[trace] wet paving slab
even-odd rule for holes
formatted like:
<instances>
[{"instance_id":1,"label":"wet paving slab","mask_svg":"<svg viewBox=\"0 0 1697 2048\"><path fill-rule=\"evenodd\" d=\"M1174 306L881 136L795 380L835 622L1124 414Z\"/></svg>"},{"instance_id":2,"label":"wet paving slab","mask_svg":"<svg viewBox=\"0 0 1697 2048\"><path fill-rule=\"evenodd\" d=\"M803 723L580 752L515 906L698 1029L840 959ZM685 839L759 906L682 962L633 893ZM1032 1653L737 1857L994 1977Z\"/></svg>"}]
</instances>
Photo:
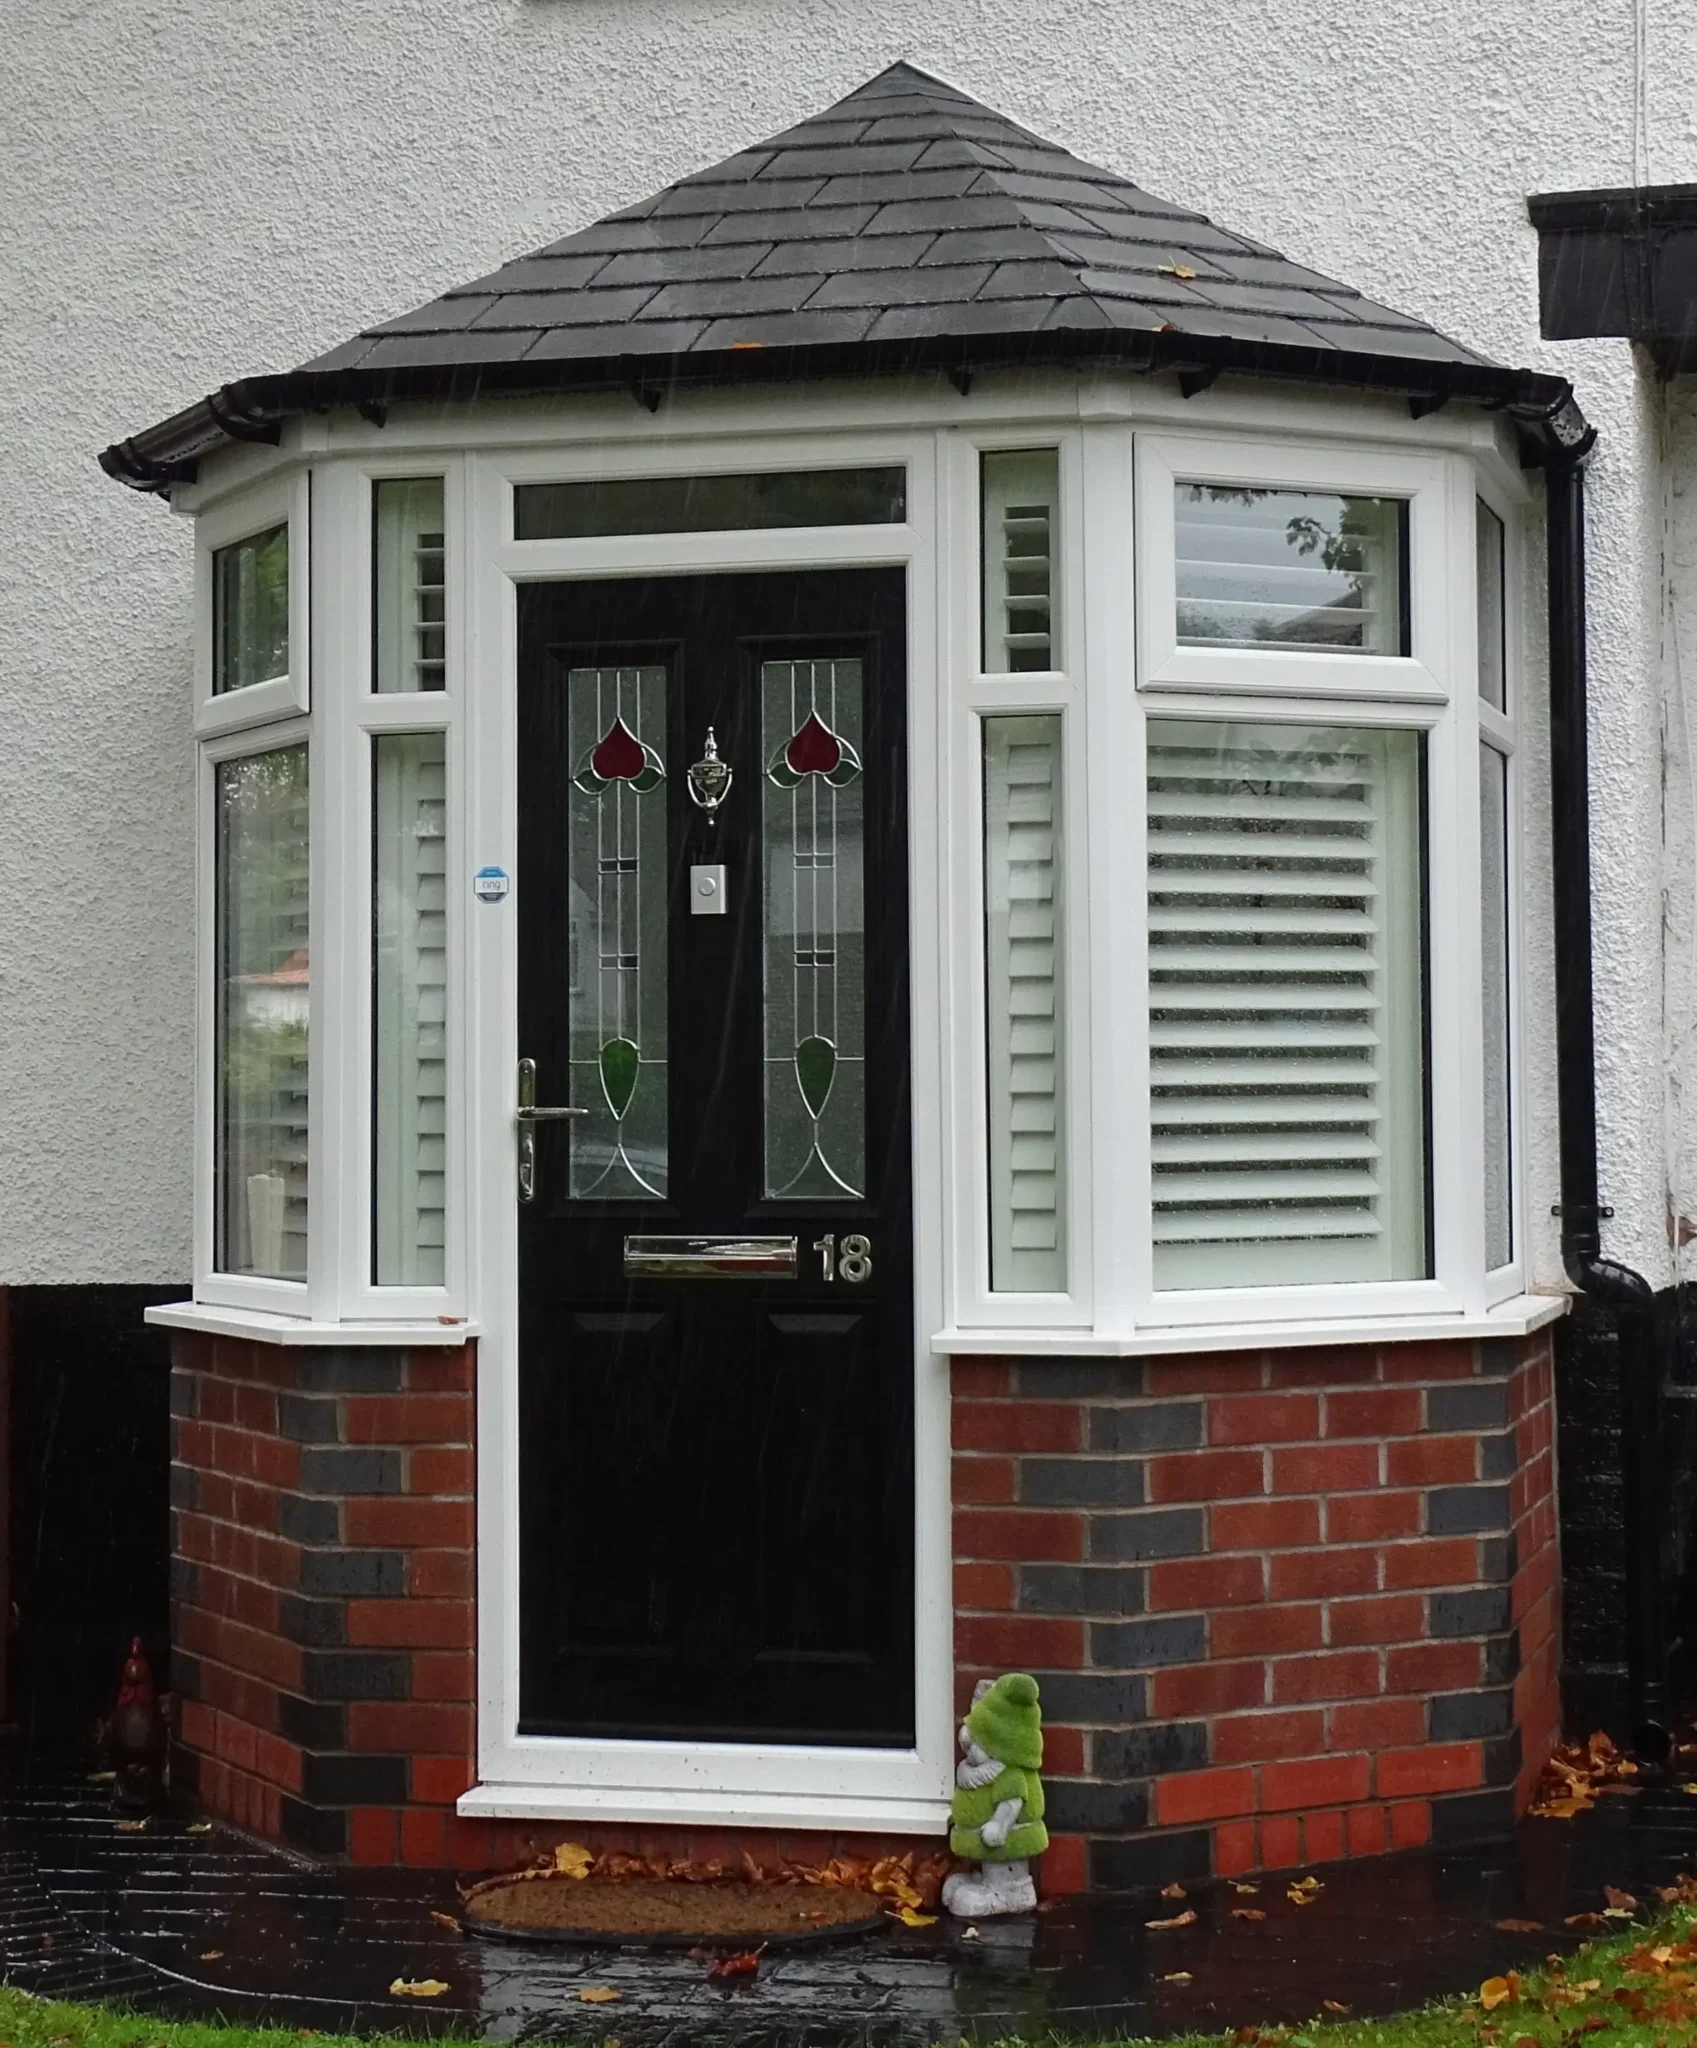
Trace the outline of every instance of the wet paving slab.
<instances>
[{"instance_id":1,"label":"wet paving slab","mask_svg":"<svg viewBox=\"0 0 1697 2048\"><path fill-rule=\"evenodd\" d=\"M1526 1821L1504 1842L1321 1867L1311 1904L1290 1900L1292 1872L1258 1879L1252 1895L1223 1882L1191 1886L1184 1905L1147 1895L1063 1900L1015 1920L905 1928L765 1956L758 1977L717 1984L688 1954L501 1945L455 1932L456 1887L449 1874L352 1870L300 1861L226 1830L197 1831L185 1816L155 1816L144 1831L128 1828L97 1787L50 1785L0 1794L0 1976L41 1996L113 2000L154 2014L340 2032L450 2034L495 2042L616 2041L624 2048L775 2044L986 2042L1001 2038L1153 2036L1309 2019L1343 2006L1359 2017L1402 2011L1588 1938L1565 1919L1602 1909L1606 1884L1653 1901L1653 1887L1697 1866L1697 1800L1671 1785L1608 1798L1572 1821ZM446 1981L449 1991L429 2003L389 1994L394 1979ZM1160 1931L1145 1923L1193 1908L1195 1924ZM616 1990L617 2000L584 2002L586 1990Z\"/></svg>"}]
</instances>

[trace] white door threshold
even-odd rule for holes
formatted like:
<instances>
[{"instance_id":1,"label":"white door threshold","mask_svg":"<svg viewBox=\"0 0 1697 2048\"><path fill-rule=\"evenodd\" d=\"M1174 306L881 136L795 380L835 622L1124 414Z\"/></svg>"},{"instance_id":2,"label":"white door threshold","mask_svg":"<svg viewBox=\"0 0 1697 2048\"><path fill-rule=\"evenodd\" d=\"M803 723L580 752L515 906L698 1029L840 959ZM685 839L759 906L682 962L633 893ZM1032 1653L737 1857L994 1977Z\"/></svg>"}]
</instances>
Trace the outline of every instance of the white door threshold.
<instances>
[{"instance_id":1,"label":"white door threshold","mask_svg":"<svg viewBox=\"0 0 1697 2048\"><path fill-rule=\"evenodd\" d=\"M511 1818L535 1821L634 1823L937 1835L947 1834L949 1823L948 1799L906 1796L828 1795L717 1789L578 1787L482 1782L458 1798L457 1813L468 1818Z\"/></svg>"}]
</instances>

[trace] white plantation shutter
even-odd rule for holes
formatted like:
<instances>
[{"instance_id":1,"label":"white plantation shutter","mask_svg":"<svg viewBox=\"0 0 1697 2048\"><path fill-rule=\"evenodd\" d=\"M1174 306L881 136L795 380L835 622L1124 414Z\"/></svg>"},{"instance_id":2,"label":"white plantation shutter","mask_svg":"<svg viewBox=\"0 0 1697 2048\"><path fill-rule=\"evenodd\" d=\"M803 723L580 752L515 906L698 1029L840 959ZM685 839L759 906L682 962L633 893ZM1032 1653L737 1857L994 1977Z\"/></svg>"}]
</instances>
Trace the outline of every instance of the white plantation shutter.
<instances>
[{"instance_id":1,"label":"white plantation shutter","mask_svg":"<svg viewBox=\"0 0 1697 2048\"><path fill-rule=\"evenodd\" d=\"M381 480L374 485L375 543L375 688L381 692L441 691L445 686L446 584L444 481L439 478Z\"/></svg>"},{"instance_id":2,"label":"white plantation shutter","mask_svg":"<svg viewBox=\"0 0 1697 2048\"><path fill-rule=\"evenodd\" d=\"M1064 1291L1066 1283L1064 1232L1060 1020L1061 884L1060 843L1061 721L1058 715L992 717L985 720L986 946L992 1288L997 1291Z\"/></svg>"},{"instance_id":3,"label":"white plantation shutter","mask_svg":"<svg viewBox=\"0 0 1697 2048\"><path fill-rule=\"evenodd\" d=\"M447 906L445 736L439 732L380 736L374 741L377 874L375 997L376 1018L375 1185L376 1235L374 1277L378 1285L443 1285L445 1280Z\"/></svg>"},{"instance_id":4,"label":"white plantation shutter","mask_svg":"<svg viewBox=\"0 0 1697 2048\"><path fill-rule=\"evenodd\" d=\"M986 673L1037 672L1057 668L1058 452L1049 450L986 453L982 459L983 666Z\"/></svg>"},{"instance_id":5,"label":"white plantation shutter","mask_svg":"<svg viewBox=\"0 0 1697 2048\"><path fill-rule=\"evenodd\" d=\"M1151 1092L1155 1285L1175 1289L1417 1278L1427 1273L1420 737L1408 732L1154 719L1149 726L1148 789Z\"/></svg>"}]
</instances>

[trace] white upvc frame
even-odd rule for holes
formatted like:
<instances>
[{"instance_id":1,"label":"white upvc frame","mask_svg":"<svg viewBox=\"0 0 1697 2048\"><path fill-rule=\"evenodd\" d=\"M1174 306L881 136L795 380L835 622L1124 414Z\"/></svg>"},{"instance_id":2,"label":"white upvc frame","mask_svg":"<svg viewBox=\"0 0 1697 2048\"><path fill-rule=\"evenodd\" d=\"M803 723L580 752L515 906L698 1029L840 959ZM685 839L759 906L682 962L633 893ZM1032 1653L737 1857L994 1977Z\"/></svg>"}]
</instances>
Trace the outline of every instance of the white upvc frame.
<instances>
[{"instance_id":1,"label":"white upvc frame","mask_svg":"<svg viewBox=\"0 0 1697 2048\"><path fill-rule=\"evenodd\" d=\"M1138 436L1139 545L1137 550L1139 687L1247 696L1300 694L1317 698L1395 698L1410 702L1444 702L1452 690L1451 626L1440 564L1446 559L1447 464L1441 459L1341 442L1330 446L1233 436L1156 434ZM1407 501L1410 650L1406 656L1287 648L1247 649L1178 645L1176 629L1176 486L1182 482L1331 491Z\"/></svg>"},{"instance_id":2,"label":"white upvc frame","mask_svg":"<svg viewBox=\"0 0 1697 2048\"><path fill-rule=\"evenodd\" d=\"M945 1827L953 1754L947 1373L927 1341L942 1319L939 1166L944 1148L938 1045L925 1023L938 1013L941 788L929 765L938 759L934 445L931 435L855 432L848 422L834 435L768 434L730 449L674 438L491 451L466 458L473 556L467 568L468 643L479 652L465 685L479 716L464 727L469 779L466 865L499 864L515 877L511 897L470 913L465 960L477 1053L471 1081L470 1223L486 1306L479 1355L479 1786L460 1800L461 1813L934 1831ZM902 567L908 578L909 823L912 924L915 1273L915 1744L911 1749L589 1740L519 1733L519 1558L515 1180L517 909L517 590L522 583L608 576L875 565ZM748 529L610 540L513 541L510 515L515 482L845 466L901 462L908 471L905 523L816 529Z\"/></svg>"},{"instance_id":3,"label":"white upvc frame","mask_svg":"<svg viewBox=\"0 0 1697 2048\"><path fill-rule=\"evenodd\" d=\"M313 582L310 474L302 469L266 480L220 502L196 520L193 623L194 729L204 739L309 711L311 588ZM215 692L215 557L221 550L280 525L286 526L289 576L288 626L290 663L286 674L222 693Z\"/></svg>"}]
</instances>

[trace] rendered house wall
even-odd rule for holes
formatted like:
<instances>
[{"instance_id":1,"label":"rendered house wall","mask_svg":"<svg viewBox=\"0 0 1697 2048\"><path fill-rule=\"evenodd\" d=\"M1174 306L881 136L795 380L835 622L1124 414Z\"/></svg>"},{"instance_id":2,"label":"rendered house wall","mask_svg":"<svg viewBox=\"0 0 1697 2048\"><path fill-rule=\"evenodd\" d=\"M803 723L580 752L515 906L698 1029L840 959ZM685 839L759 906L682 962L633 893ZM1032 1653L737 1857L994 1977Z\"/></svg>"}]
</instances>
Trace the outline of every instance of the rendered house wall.
<instances>
[{"instance_id":1,"label":"rendered house wall","mask_svg":"<svg viewBox=\"0 0 1697 2048\"><path fill-rule=\"evenodd\" d=\"M1697 176L1687 116L1697 64L1677 0L1652 0L1640 79L1632 22L1585 6L1322 4L1295 35L1274 0L1223 16L1202 2L1106 18L1089 0L993 10L940 0L920 25L892 0L841 13L671 0L496 7L427 0L325 23L306 1L158 12L123 0L87 18L40 12L14 25L0 110L12 173L3 248L15 279L0 351L10 488L0 509L0 701L9 741L0 765L0 900L8 920L0 1064L10 1083L0 1162L0 1280L167 1280L188 1270L191 995L187 532L95 471L97 445L244 370L277 369L809 111L898 54L912 54L1058 140L1439 323L1485 351L1571 375L1603 438L1592 493L1594 769L1599 835L1599 986L1605 1194L1618 1211L1609 1249L1667 1281L1667 1153L1662 1047L1693 1007L1662 975L1657 879L1662 876L1661 708L1652 689L1661 631L1657 405L1623 343L1543 345L1536 336L1535 244L1522 201L1534 189ZM1547 934L1531 891L1525 1148L1539 1217L1550 1193ZM1587 86L1584 126L1549 119L1577 77ZM64 1092L73 1081L89 1142L64 1143ZM1544 835L1535 745L1526 822L1530 847ZM1548 1223L1541 1220L1535 1278L1559 1277ZM1675 816L1689 808L1679 777L1666 795Z\"/></svg>"}]
</instances>

